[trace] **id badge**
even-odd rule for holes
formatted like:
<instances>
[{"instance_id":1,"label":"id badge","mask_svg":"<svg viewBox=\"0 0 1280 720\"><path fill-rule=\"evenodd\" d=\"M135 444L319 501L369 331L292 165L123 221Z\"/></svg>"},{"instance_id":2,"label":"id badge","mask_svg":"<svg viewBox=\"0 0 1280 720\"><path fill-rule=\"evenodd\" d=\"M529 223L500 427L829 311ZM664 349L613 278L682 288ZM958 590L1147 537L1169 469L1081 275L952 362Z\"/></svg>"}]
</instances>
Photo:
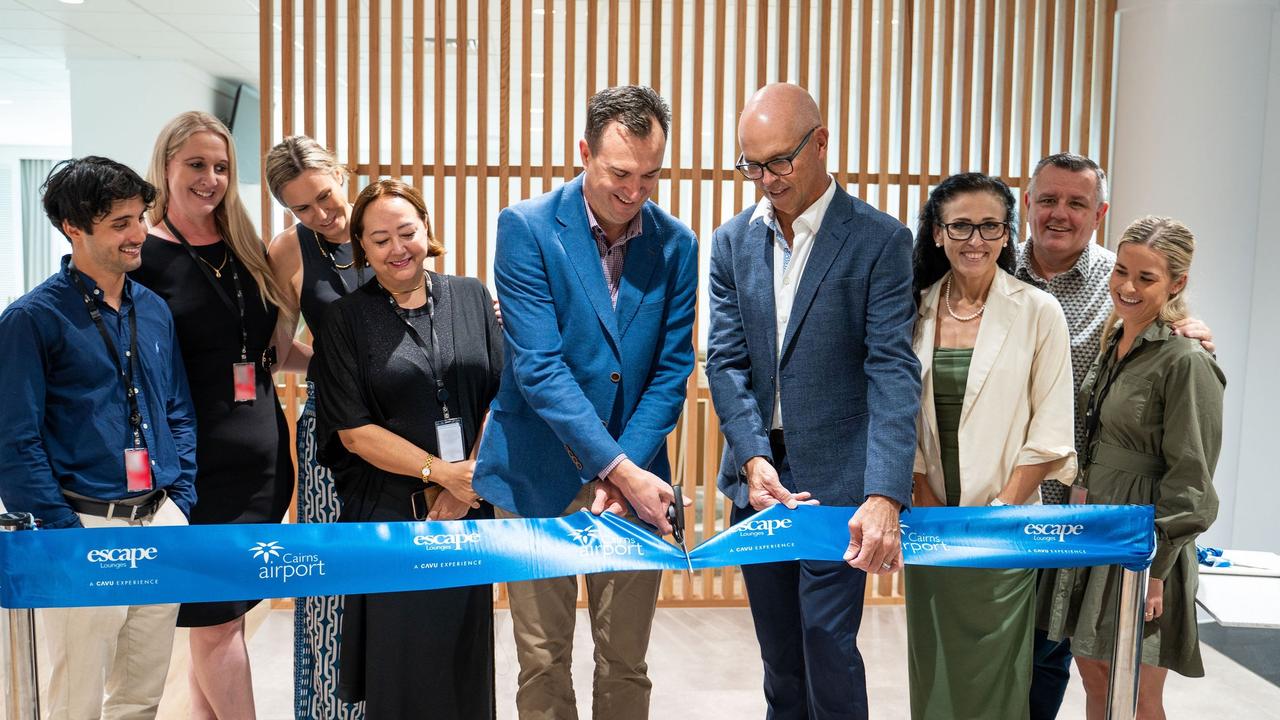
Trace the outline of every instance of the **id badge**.
<instances>
[{"instance_id":1,"label":"id badge","mask_svg":"<svg viewBox=\"0 0 1280 720\"><path fill-rule=\"evenodd\" d=\"M153 485L148 450L144 448L131 448L124 450L124 463L125 467L127 492L139 492L153 490Z\"/></svg>"},{"instance_id":2,"label":"id badge","mask_svg":"<svg viewBox=\"0 0 1280 720\"><path fill-rule=\"evenodd\" d=\"M1073 484L1070 489L1069 496L1069 504L1074 505L1080 505L1087 504L1088 488L1078 484Z\"/></svg>"},{"instance_id":3,"label":"id badge","mask_svg":"<svg viewBox=\"0 0 1280 720\"><path fill-rule=\"evenodd\" d=\"M437 445L440 458L448 462L457 462L465 459L465 453L461 419L455 418L436 422Z\"/></svg>"},{"instance_id":4,"label":"id badge","mask_svg":"<svg viewBox=\"0 0 1280 720\"><path fill-rule=\"evenodd\" d=\"M256 401L255 362L238 362L233 365L234 397L234 401L238 403Z\"/></svg>"}]
</instances>

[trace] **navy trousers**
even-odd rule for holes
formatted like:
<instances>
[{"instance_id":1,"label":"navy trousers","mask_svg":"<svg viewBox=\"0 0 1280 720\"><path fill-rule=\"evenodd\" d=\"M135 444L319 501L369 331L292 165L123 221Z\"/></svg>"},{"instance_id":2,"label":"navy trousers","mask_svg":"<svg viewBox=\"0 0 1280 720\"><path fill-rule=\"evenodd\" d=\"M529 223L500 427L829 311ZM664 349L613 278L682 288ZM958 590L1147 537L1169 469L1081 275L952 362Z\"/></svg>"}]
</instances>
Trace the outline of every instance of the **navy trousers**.
<instances>
[{"instance_id":1,"label":"navy trousers","mask_svg":"<svg viewBox=\"0 0 1280 720\"><path fill-rule=\"evenodd\" d=\"M768 705L767 720L865 720L868 716L865 669L856 641L862 615L866 574L841 562L800 561L742 566L742 570L764 668L764 692ZM782 447L774 447L780 477L785 487L795 491ZM754 509L734 507L730 518L735 523L755 513Z\"/></svg>"}]
</instances>

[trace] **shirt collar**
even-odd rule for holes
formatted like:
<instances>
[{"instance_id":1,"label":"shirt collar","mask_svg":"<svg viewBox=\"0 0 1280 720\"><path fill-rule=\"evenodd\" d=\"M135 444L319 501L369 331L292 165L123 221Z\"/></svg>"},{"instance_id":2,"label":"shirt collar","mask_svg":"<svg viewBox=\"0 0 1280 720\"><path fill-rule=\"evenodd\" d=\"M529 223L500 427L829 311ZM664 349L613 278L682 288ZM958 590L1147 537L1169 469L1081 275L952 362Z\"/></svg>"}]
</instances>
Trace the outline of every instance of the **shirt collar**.
<instances>
[{"instance_id":1,"label":"shirt collar","mask_svg":"<svg viewBox=\"0 0 1280 720\"><path fill-rule=\"evenodd\" d=\"M614 243L612 247L620 246L641 235L643 230L642 216L643 212L643 207L632 219L622 236ZM599 224L584 194L584 204L590 229L594 238L599 242L610 248L604 230Z\"/></svg>"},{"instance_id":2,"label":"shirt collar","mask_svg":"<svg viewBox=\"0 0 1280 720\"><path fill-rule=\"evenodd\" d=\"M1017 269L1021 270L1027 277L1042 283L1046 282L1035 270L1031 262L1034 239L1030 237L1019 250L1017 260ZM1077 274L1082 278L1087 278L1089 269L1092 265L1094 254L1094 243L1091 239L1072 267L1059 275Z\"/></svg>"},{"instance_id":3,"label":"shirt collar","mask_svg":"<svg viewBox=\"0 0 1280 720\"><path fill-rule=\"evenodd\" d=\"M793 232L798 232L801 228L812 234L817 232L834 197L837 184L834 177L829 175L829 183L824 193L798 216L793 222ZM763 220L774 232L778 236L782 236L771 201L766 196L760 199L748 223L754 223L758 220Z\"/></svg>"},{"instance_id":4,"label":"shirt collar","mask_svg":"<svg viewBox=\"0 0 1280 720\"><path fill-rule=\"evenodd\" d=\"M73 257L69 254L62 256L61 269L74 288L73 272L83 283L88 292L98 300L102 300L101 294L98 290L98 283L87 274L73 267L71 263ZM121 296L122 306L132 300L131 286L133 282L127 273L124 278Z\"/></svg>"}]
</instances>

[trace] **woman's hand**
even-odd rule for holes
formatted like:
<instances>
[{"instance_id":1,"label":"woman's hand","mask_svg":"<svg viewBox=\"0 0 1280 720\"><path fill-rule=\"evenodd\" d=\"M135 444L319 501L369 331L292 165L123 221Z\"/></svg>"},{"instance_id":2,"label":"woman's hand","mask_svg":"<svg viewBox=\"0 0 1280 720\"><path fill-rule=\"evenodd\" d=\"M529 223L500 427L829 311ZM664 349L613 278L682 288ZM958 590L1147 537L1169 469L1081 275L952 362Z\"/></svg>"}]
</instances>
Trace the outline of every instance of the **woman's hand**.
<instances>
[{"instance_id":1,"label":"woman's hand","mask_svg":"<svg viewBox=\"0 0 1280 720\"><path fill-rule=\"evenodd\" d=\"M1159 618L1163 613L1163 595L1164 581L1156 578L1149 578L1144 610L1144 621L1151 622Z\"/></svg>"},{"instance_id":2,"label":"woman's hand","mask_svg":"<svg viewBox=\"0 0 1280 720\"><path fill-rule=\"evenodd\" d=\"M479 498L472 487L472 478L475 464L475 460L464 460L450 463L437 458L433 463L432 468L431 480L443 486L450 496L472 508L479 508Z\"/></svg>"},{"instance_id":3,"label":"woman's hand","mask_svg":"<svg viewBox=\"0 0 1280 720\"><path fill-rule=\"evenodd\" d=\"M429 510L427 519L432 521L455 520L463 518L472 508L478 505L471 505L457 498L450 492L440 492Z\"/></svg>"}]
</instances>

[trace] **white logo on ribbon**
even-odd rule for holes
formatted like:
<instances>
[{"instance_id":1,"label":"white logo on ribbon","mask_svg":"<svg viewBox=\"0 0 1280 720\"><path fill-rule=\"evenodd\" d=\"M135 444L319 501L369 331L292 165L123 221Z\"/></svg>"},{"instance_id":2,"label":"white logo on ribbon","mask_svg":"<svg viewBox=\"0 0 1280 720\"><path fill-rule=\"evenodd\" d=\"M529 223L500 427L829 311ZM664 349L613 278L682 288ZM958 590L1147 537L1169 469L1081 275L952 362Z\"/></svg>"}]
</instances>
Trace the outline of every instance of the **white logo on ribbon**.
<instances>
[{"instance_id":1,"label":"white logo on ribbon","mask_svg":"<svg viewBox=\"0 0 1280 720\"><path fill-rule=\"evenodd\" d=\"M284 547L279 545L277 541L264 542L257 542L250 550L254 558L261 558L265 564L270 563L272 558L280 558Z\"/></svg>"},{"instance_id":2,"label":"white logo on ribbon","mask_svg":"<svg viewBox=\"0 0 1280 720\"><path fill-rule=\"evenodd\" d=\"M572 529L568 531L568 538L578 544L580 548L580 554L590 555L624 556L629 555L644 556L644 551L639 542L631 538L622 537L611 539L607 542L601 539L598 528L594 525L579 529Z\"/></svg>"},{"instance_id":3,"label":"white logo on ribbon","mask_svg":"<svg viewBox=\"0 0 1280 720\"><path fill-rule=\"evenodd\" d=\"M158 554L157 547L136 547L134 548L105 548L89 550L86 556L86 560L103 568L122 568L127 566L132 569L136 569L139 561L155 560Z\"/></svg>"},{"instance_id":4,"label":"white logo on ribbon","mask_svg":"<svg viewBox=\"0 0 1280 720\"><path fill-rule=\"evenodd\" d=\"M1065 542L1067 536L1078 536L1083 534L1086 526L1082 524L1062 524L1048 523L1042 524L1030 523L1024 526L1024 534L1031 536L1036 541Z\"/></svg>"},{"instance_id":5,"label":"white logo on ribbon","mask_svg":"<svg viewBox=\"0 0 1280 720\"><path fill-rule=\"evenodd\" d=\"M285 584L291 579L316 575L325 576L324 562L318 555L291 553L276 541L256 542L249 550L255 559L261 558L263 562L258 574L259 580L277 580ZM273 558L279 561L272 565Z\"/></svg>"}]
</instances>

